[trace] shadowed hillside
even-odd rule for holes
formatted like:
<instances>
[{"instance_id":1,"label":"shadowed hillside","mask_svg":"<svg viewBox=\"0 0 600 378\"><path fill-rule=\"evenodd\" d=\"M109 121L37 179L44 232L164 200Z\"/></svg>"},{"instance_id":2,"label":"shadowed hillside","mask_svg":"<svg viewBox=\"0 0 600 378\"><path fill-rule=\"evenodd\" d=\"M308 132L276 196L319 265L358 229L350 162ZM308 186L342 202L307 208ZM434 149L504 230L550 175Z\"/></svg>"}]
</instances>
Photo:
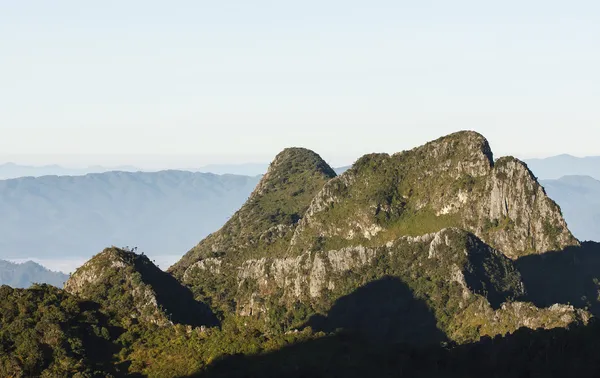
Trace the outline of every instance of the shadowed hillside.
<instances>
[{"instance_id":1,"label":"shadowed hillside","mask_svg":"<svg viewBox=\"0 0 600 378\"><path fill-rule=\"evenodd\" d=\"M438 344L446 339L445 335L437 328L435 316L424 302L415 298L409 287L397 278L388 276L369 283L350 294L337 300L326 316L318 315L313 316L307 324L314 330L329 333L342 329L347 332L358 334L362 337L375 343L408 343L414 345L421 345Z\"/></svg>"},{"instance_id":2,"label":"shadowed hillside","mask_svg":"<svg viewBox=\"0 0 600 378\"><path fill-rule=\"evenodd\" d=\"M106 311L117 317L127 325L136 320L164 326L174 323L195 326L214 326L219 324L215 316L206 305L195 300L189 289L181 285L174 277L158 268L144 255L139 255L131 251L114 248L108 248L95 256L75 272L65 284L65 290L70 293L101 304Z\"/></svg>"},{"instance_id":3,"label":"shadowed hillside","mask_svg":"<svg viewBox=\"0 0 600 378\"><path fill-rule=\"evenodd\" d=\"M600 243L586 242L579 247L570 247L560 251L548 252L544 254L535 256L525 256L516 261L516 265L521 274L527 294L527 299L539 306L544 307L550 306L556 303L570 304L576 307L589 309L595 316L600 316Z\"/></svg>"},{"instance_id":4,"label":"shadowed hillside","mask_svg":"<svg viewBox=\"0 0 600 378\"><path fill-rule=\"evenodd\" d=\"M484 338L478 342L452 348L442 347L415 348L402 345L383 345L375 346L354 335L340 334L289 346L275 352L251 356L228 356L217 361L204 372L191 376L196 378L239 377L250 378L287 377L291 378L310 377L419 377L476 378L487 377L494 378L565 377L594 378L600 375L600 359L596 358L600 346L600 325L595 322L588 326L574 327L570 329L532 330L524 328L507 337Z\"/></svg>"}]
</instances>

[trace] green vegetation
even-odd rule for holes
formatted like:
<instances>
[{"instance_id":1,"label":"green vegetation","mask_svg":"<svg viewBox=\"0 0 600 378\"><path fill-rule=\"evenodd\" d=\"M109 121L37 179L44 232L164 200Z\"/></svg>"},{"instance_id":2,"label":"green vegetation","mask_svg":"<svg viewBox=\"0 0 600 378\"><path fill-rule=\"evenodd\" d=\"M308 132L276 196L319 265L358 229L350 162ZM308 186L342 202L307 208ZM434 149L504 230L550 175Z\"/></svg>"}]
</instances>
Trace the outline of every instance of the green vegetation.
<instances>
[{"instance_id":1,"label":"green vegetation","mask_svg":"<svg viewBox=\"0 0 600 378\"><path fill-rule=\"evenodd\" d=\"M35 376L48 377L105 377L118 372L117 365L112 362L112 354L118 349L113 340L119 336L119 329L111 326L96 304L80 300L54 287L46 285L35 285L28 289L13 289L7 286L0 287L0 377L31 377Z\"/></svg>"},{"instance_id":2,"label":"green vegetation","mask_svg":"<svg viewBox=\"0 0 600 378\"><path fill-rule=\"evenodd\" d=\"M178 277L182 278L187 268L198 260L213 257L217 254L227 260L240 262L246 259L279 254L286 250L297 224L309 206L312 199L325 183L337 174L314 152L300 148L288 148L278 155L246 204L217 232L211 235L190 251L169 270Z\"/></svg>"},{"instance_id":3,"label":"green vegetation","mask_svg":"<svg viewBox=\"0 0 600 378\"><path fill-rule=\"evenodd\" d=\"M338 276L331 272L328 260L324 259L326 280L334 283L335 289L325 290L320 298L314 298L305 286L301 295L290 297L268 272L277 259L289 258L357 246L381 250L382 246L406 236L416 236L433 233L449 228L458 228L477 233L486 240L512 249L522 236L515 229L526 227L521 216L514 219L507 216L497 219L489 219L493 175L508 169L515 159L500 159L495 166L489 145L481 135L471 132L461 132L437 140L420 147L394 155L372 154L363 156L343 175L336 177L315 153L300 149L286 150L275 159L269 171L244 207L219 231L203 241L172 268L172 272L190 287L197 299L208 304L222 321L234 314L247 313L264 320L263 332L284 332L313 313L323 314L342 296L386 274L401 278L434 312L440 328L457 339L469 341L481 334L477 330L453 325L456 315L470 305L463 300L464 294L458 283L448 283L457 272L431 266L426 247L421 251L413 245L406 245L407 254L395 262L379 256L376 264L353 268ZM470 282L473 293L485 297L484 302L473 299L473 303L492 303L497 307L497 300L516 300L523 291L518 277L506 261L484 259L478 262L478 272L470 272L472 262L462 261L455 264ZM240 279L240 272L255 269L245 263L254 264L261 269L260 279ZM311 272L307 268L294 273L304 277L300 281L309 282ZM305 315L291 309L294 303L302 303ZM542 237L559 239L565 232L547 234ZM218 261L219 269L209 268L211 258ZM496 277L497 268L501 277L514 277L506 282ZM525 187L538 184L528 176ZM463 242L455 251L470 250ZM297 277L291 276L277 279L294 281ZM303 260L302 264L312 264L312 258ZM527 249L516 253L536 251ZM418 264L411 260L418 257Z\"/></svg>"},{"instance_id":4,"label":"green vegetation","mask_svg":"<svg viewBox=\"0 0 600 378\"><path fill-rule=\"evenodd\" d=\"M13 289L7 286L0 286L0 377L106 377L140 373L152 377L170 377L190 375L204 369L212 362L227 355L244 354L255 354L277 350L287 345L323 336L308 329L302 332L269 336L262 334L250 319L231 318L219 328L204 328L179 325L163 327L150 323L130 324L128 328L122 328L123 319L113 313L109 318L98 304L90 301L83 301L63 291L48 285L35 285L29 289Z\"/></svg>"},{"instance_id":5,"label":"green vegetation","mask_svg":"<svg viewBox=\"0 0 600 378\"><path fill-rule=\"evenodd\" d=\"M149 329L140 328L126 336L134 341L121 353L121 357L125 359L130 365L130 373L139 373L151 377L165 377L188 376L203 370L216 361L227 356L242 355L257 355L274 351L290 345L324 336L324 333L314 333L309 329L299 332L275 335L264 335L250 319L232 318L222 325L222 329L212 328L204 330L187 328L180 326L161 328L156 326Z\"/></svg>"},{"instance_id":6,"label":"green vegetation","mask_svg":"<svg viewBox=\"0 0 600 378\"><path fill-rule=\"evenodd\" d=\"M93 301L102 305L105 312L115 319L120 319L123 327L128 327L139 322L148 322L164 326L174 323L179 323L193 325L216 325L216 320L206 305L200 302L195 301L191 292L170 275L162 271L157 267L143 254L137 254L133 251L112 247L95 256L72 275L65 285L65 290L82 298Z\"/></svg>"}]
</instances>

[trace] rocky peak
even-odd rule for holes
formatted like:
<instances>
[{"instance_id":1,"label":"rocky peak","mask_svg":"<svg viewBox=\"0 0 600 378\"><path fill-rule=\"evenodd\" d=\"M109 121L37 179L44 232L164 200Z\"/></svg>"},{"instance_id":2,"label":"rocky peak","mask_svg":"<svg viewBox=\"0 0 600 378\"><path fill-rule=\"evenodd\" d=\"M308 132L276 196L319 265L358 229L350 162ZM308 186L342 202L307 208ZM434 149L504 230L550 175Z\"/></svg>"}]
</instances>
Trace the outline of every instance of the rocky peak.
<instances>
[{"instance_id":1,"label":"rocky peak","mask_svg":"<svg viewBox=\"0 0 600 378\"><path fill-rule=\"evenodd\" d=\"M474 228L491 244L502 250L510 257L515 258L526 254L541 253L554 250L560 250L568 246L574 246L579 244L569 230L558 205L546 195L545 191L525 163L513 157L503 157L496 161L492 174L488 177L485 188L486 194L485 200L480 207L479 215L480 221L478 226Z\"/></svg>"},{"instance_id":2,"label":"rocky peak","mask_svg":"<svg viewBox=\"0 0 600 378\"><path fill-rule=\"evenodd\" d=\"M276 254L284 252L296 226L303 216L312 199L325 183L336 176L335 172L318 154L303 148L289 148L278 154L268 171L243 207L226 223L222 229L211 235L190 251L176 264L169 269L178 277L183 278L187 269L203 260L212 258L241 259L251 256Z\"/></svg>"},{"instance_id":3,"label":"rocky peak","mask_svg":"<svg viewBox=\"0 0 600 378\"><path fill-rule=\"evenodd\" d=\"M328 182L312 201L292 240L291 253L300 253L304 249L336 247L358 243L374 245L404 235L419 235L440 230L446 227L457 227L473 232L492 246L512 258L534 253L541 253L579 244L568 229L558 206L549 198L525 164L513 158L501 158L494 164L491 150L486 139L478 133L466 131L449 135L417 148L390 156L385 154L372 154L359 159L350 170Z\"/></svg>"},{"instance_id":4,"label":"rocky peak","mask_svg":"<svg viewBox=\"0 0 600 378\"><path fill-rule=\"evenodd\" d=\"M163 326L175 323L179 323L191 325L214 325L217 321L205 305L194 300L191 292L180 284L175 278L159 269L144 254L137 254L129 250L111 247L96 255L73 273L65 285L65 291L82 298L100 303L108 312L117 316L126 324L137 321L148 322Z\"/></svg>"},{"instance_id":5,"label":"rocky peak","mask_svg":"<svg viewBox=\"0 0 600 378\"><path fill-rule=\"evenodd\" d=\"M263 195L270 191L285 190L290 181L297 175L321 177L327 179L335 177L336 173L319 155L312 151L304 148L293 147L285 149L277 155L251 197Z\"/></svg>"},{"instance_id":6,"label":"rocky peak","mask_svg":"<svg viewBox=\"0 0 600 378\"><path fill-rule=\"evenodd\" d=\"M427 168L426 174L431 175L437 172L445 172L457 178L463 175L469 175L475 177L487 175L494 165L493 154L488 141L483 135L473 131L461 131L437 139L415 148L409 151L408 155L414 159L419 160L419 164ZM399 161L403 161L407 154L402 152L394 155Z\"/></svg>"},{"instance_id":7,"label":"rocky peak","mask_svg":"<svg viewBox=\"0 0 600 378\"><path fill-rule=\"evenodd\" d=\"M349 170L336 177L327 167L319 169L321 160L303 150L287 150L276 158L268 173L250 199L223 228L203 241L176 265L174 271L204 301L226 313L260 317L268 322L276 320L273 314L295 313L296 306L306 312L326 313L334 301L373 280L383 279L385 274L398 278L433 308L440 327L453 339L459 341L468 335L480 334L473 329L498 321L488 334L525 325L523 317L514 313L522 307L499 306L523 296L524 286L511 260L527 254L537 254L578 244L567 228L559 208L546 194L525 164L513 158L502 158L495 162L488 142L482 135L471 131L462 131L436 140L411 150L395 154L369 154L359 159ZM567 320L554 319L551 326L563 326L578 318L574 312ZM536 314L539 309L528 306L523 307ZM308 154L316 163L306 164Z\"/></svg>"}]
</instances>

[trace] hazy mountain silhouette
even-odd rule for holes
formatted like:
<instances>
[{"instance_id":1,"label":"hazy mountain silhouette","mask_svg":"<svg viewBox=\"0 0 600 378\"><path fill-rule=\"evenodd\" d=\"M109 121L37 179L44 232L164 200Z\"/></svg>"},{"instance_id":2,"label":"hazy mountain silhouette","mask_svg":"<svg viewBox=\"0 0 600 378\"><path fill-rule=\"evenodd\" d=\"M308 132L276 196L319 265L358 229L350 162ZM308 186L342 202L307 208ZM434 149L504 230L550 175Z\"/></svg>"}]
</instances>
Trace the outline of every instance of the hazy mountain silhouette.
<instances>
[{"instance_id":1,"label":"hazy mountain silhouette","mask_svg":"<svg viewBox=\"0 0 600 378\"><path fill-rule=\"evenodd\" d=\"M600 181L588 176L566 176L556 180L542 180L541 182L550 197L554 199L561 207L564 216L571 230L575 236L581 240L589 240L600 241Z\"/></svg>"},{"instance_id":2,"label":"hazy mountain silhouette","mask_svg":"<svg viewBox=\"0 0 600 378\"><path fill-rule=\"evenodd\" d=\"M0 220L0 258L45 258L62 259L72 257L90 257L107 246L136 246L148 254L179 254L197 243L198 239L219 228L235 210L241 206L258 182L258 177L207 174L178 171L163 171L152 173L112 172L73 177L48 176L37 178L24 178L0 181L0 213L4 215Z\"/></svg>"},{"instance_id":3,"label":"hazy mountain silhouette","mask_svg":"<svg viewBox=\"0 0 600 378\"><path fill-rule=\"evenodd\" d=\"M197 169L198 172L212 173L217 174L230 174L252 176L256 176L265 174L268 168L268 163L247 163L245 164L213 164L204 166Z\"/></svg>"},{"instance_id":4,"label":"hazy mountain silhouette","mask_svg":"<svg viewBox=\"0 0 600 378\"><path fill-rule=\"evenodd\" d=\"M3 164L0 164L0 180L24 177L60 176L79 176L92 173L102 173L112 171L120 171L135 172L142 170L133 166L104 167L102 166L92 166L85 168L68 168L57 165L31 166L27 165L21 165L13 163L7 163Z\"/></svg>"},{"instance_id":5,"label":"hazy mountain silhouette","mask_svg":"<svg viewBox=\"0 0 600 378\"><path fill-rule=\"evenodd\" d=\"M564 176L573 175L591 176L596 179L600 180L600 156L577 157L566 154L541 159L529 159L525 161L529 167L538 178L543 179L557 179Z\"/></svg>"},{"instance_id":6,"label":"hazy mountain silhouette","mask_svg":"<svg viewBox=\"0 0 600 378\"><path fill-rule=\"evenodd\" d=\"M7 285L16 288L27 288L34 283L46 283L61 288L66 280L68 279L68 276L60 272L53 272L34 262L30 261L18 264L7 261L0 260L0 285Z\"/></svg>"}]
</instances>

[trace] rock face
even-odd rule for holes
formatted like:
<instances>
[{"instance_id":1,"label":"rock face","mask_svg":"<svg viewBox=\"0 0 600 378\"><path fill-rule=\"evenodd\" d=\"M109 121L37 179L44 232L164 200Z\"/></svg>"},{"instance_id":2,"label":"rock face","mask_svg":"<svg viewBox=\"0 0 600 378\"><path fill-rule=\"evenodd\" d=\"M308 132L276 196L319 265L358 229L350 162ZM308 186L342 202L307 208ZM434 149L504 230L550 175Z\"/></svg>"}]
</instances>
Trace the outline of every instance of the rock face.
<instances>
[{"instance_id":1,"label":"rock face","mask_svg":"<svg viewBox=\"0 0 600 378\"><path fill-rule=\"evenodd\" d=\"M292 245L296 251L310 248L323 241L332 245L359 244L378 244L402 235L416 235L437 231L445 227L459 227L474 233L492 246L511 258L558 249L579 244L568 229L559 208L545 193L525 164L513 158L501 158L494 164L488 142L483 136L473 132L461 132L440 139L413 150L391 156L383 154L364 156L351 169L329 182L315 198L295 233Z\"/></svg>"},{"instance_id":2,"label":"rock face","mask_svg":"<svg viewBox=\"0 0 600 378\"><path fill-rule=\"evenodd\" d=\"M400 280L407 288L396 288L399 293L411 293L431 309L438 328L454 341L469 341L483 335L514 331L521 326L556 327L587 320L587 314L571 308L554 311L540 309L528 303L516 302L526 294L521 279L511 260L526 255L579 245L568 229L559 208L545 193L525 164L513 158L502 158L495 162L487 140L479 134L467 131L449 135L412 150L392 155L372 154L363 157L339 177L315 154L301 149L286 150L276 158L268 173L245 205L221 230L204 240L170 270L192 289L197 298L226 313L263 318L268 323L281 325L285 328L297 326L298 319L314 314L325 314L336 306L337 301L375 280L390 282L386 277ZM345 319L349 325L357 321Z\"/></svg>"},{"instance_id":3,"label":"rock face","mask_svg":"<svg viewBox=\"0 0 600 378\"><path fill-rule=\"evenodd\" d=\"M237 312L241 315L269 318L276 307L295 308L300 303L320 313L325 313L336 304L339 298L352 295L353 291L374 281L392 277L399 278L418 299L426 303L438 320L437 327L455 341L472 341L473 329L480 329L479 335L492 335L514 331L523 326L545 327L550 328L567 325L573 322L587 322L588 314L568 307L561 309L560 315L540 309L528 303L504 303L522 297L525 293L519 272L515 268L511 260L487 245L474 235L458 229L446 229L439 232L415 237L405 236L377 248L358 246L326 251L307 252L296 257L280 258L266 258L247 260L237 268L236 287ZM197 273L204 276L219 275L216 271L207 269ZM382 318L386 322L395 322L390 318ZM356 309L358 316L363 309Z\"/></svg>"},{"instance_id":4,"label":"rock face","mask_svg":"<svg viewBox=\"0 0 600 378\"><path fill-rule=\"evenodd\" d=\"M162 326L178 323L198 326L216 324L216 319L205 305L194 300L191 292L176 281L173 277L159 269L145 255L139 255L134 252L112 247L95 256L76 271L65 284L65 290L71 294L99 303L111 313L122 319L127 325L134 321L140 321L152 323Z\"/></svg>"},{"instance_id":5,"label":"rock face","mask_svg":"<svg viewBox=\"0 0 600 378\"><path fill-rule=\"evenodd\" d=\"M489 243L503 250L509 256L514 258L525 255L563 249L568 246L573 246L579 244L568 229L558 205L547 196L542 186L537 181L525 164L513 158L500 158L495 164L493 172L486 184L486 189L489 193L489 209L485 206L480 213L480 222L473 229L486 238ZM491 227L489 222L493 223Z\"/></svg>"}]
</instances>

